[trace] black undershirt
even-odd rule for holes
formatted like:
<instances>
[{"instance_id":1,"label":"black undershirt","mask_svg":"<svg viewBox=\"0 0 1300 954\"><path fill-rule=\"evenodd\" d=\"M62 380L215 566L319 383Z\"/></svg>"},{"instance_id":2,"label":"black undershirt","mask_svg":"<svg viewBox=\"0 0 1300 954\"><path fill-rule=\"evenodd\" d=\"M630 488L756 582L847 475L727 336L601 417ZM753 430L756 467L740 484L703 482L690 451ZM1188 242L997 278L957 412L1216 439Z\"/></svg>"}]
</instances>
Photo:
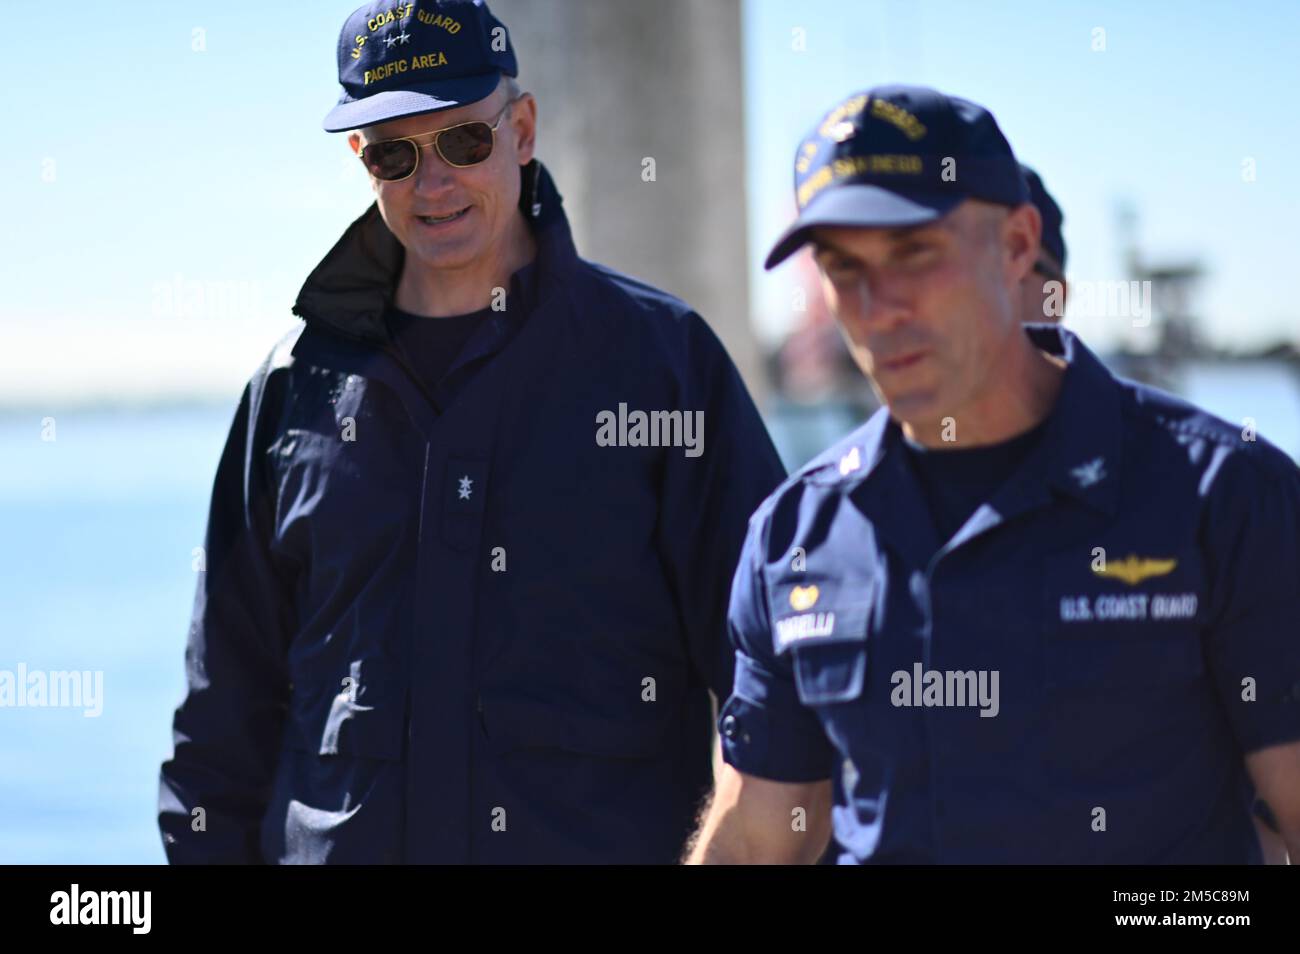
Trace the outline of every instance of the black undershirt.
<instances>
[{"instance_id":1,"label":"black undershirt","mask_svg":"<svg viewBox=\"0 0 1300 954\"><path fill-rule=\"evenodd\" d=\"M422 379L431 386L436 386L447 373L479 324L492 316L492 308L487 308L468 314L444 317L429 317L414 315L390 305L386 315L386 320L394 336Z\"/></svg>"},{"instance_id":2,"label":"black undershirt","mask_svg":"<svg viewBox=\"0 0 1300 954\"><path fill-rule=\"evenodd\" d=\"M933 449L924 447L904 437L903 444L942 543L947 543L980 505L988 501L1015 472L1040 439L1047 425L1045 419L1032 429L1001 443L966 449Z\"/></svg>"}]
</instances>

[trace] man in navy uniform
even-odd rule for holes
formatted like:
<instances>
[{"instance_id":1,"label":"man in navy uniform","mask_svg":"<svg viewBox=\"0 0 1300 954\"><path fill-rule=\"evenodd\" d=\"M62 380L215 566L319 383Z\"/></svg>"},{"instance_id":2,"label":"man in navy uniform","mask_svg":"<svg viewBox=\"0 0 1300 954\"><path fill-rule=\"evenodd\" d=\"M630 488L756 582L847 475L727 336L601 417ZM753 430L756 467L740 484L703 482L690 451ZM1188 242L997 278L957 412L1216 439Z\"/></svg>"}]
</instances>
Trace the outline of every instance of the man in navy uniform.
<instances>
[{"instance_id":1,"label":"man in navy uniform","mask_svg":"<svg viewBox=\"0 0 1300 954\"><path fill-rule=\"evenodd\" d=\"M162 768L159 822L171 862L674 862L711 782L712 699L728 696L733 663L725 626L728 586L750 513L785 474L734 366L705 322L680 300L578 257L552 179L534 157L536 102L516 88L517 65L507 32L480 1L371 4L348 17L337 49L343 94L324 126L348 137L372 178L377 200L343 235L307 279L293 309L306 322L275 348L243 394L217 474L187 656L189 692L174 716L175 755Z\"/></svg>"},{"instance_id":2,"label":"man in navy uniform","mask_svg":"<svg viewBox=\"0 0 1300 954\"><path fill-rule=\"evenodd\" d=\"M1021 316L1024 323L1061 322L1063 318L1068 286L1064 275L1067 258L1067 250L1062 230L1064 215L1059 205L1048 191L1036 170L1022 162L1021 166L1029 191L1030 200L1038 211L1042 222L1039 254L1030 273L1022 281ZM1276 831L1266 805L1248 795L1253 801L1253 820L1261 842L1261 850L1266 863L1286 863L1288 851Z\"/></svg>"},{"instance_id":3,"label":"man in navy uniform","mask_svg":"<svg viewBox=\"0 0 1300 954\"><path fill-rule=\"evenodd\" d=\"M926 88L889 86L853 97L833 109L801 146L795 162L800 218L772 250L769 267L811 241L827 295L857 360L886 405L862 427L791 477L755 512L733 584L730 621L737 652L734 691L719 717L726 766L691 853L692 861L809 861L818 858L832 828L844 863L917 862L1242 863L1260 860L1245 792L1250 782L1270 808L1293 856L1300 847L1300 474L1292 461L1269 443L1171 396L1112 376L1078 338L1058 326L1021 324L1018 289L1039 256L1040 222L1013 154L989 111Z\"/></svg>"}]
</instances>

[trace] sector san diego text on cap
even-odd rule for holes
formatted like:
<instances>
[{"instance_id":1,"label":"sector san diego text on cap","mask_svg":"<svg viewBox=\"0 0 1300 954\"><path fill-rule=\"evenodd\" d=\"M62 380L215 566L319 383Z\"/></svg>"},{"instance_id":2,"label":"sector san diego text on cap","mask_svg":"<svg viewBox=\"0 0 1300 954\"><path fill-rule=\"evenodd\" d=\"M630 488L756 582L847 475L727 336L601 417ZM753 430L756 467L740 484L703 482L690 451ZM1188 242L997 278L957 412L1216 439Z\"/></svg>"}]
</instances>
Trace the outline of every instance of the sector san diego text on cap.
<instances>
[{"instance_id":1,"label":"sector san diego text on cap","mask_svg":"<svg viewBox=\"0 0 1300 954\"><path fill-rule=\"evenodd\" d=\"M411 116L468 105L491 95L503 75L518 76L518 66L508 31L481 0L420 0L416 2L371 3L355 11L344 24L338 45L338 70L342 93L338 103L326 116L322 125L327 132L340 132Z\"/></svg>"},{"instance_id":2,"label":"sector san diego text on cap","mask_svg":"<svg viewBox=\"0 0 1300 954\"><path fill-rule=\"evenodd\" d=\"M800 145L795 160L795 186L799 217L778 240L764 263L771 270L810 239L812 230L820 226L893 227L915 225L940 218L963 200L971 197L1014 207L1030 199L1017 159L990 112L978 104L920 86L888 85L851 96L827 113Z\"/></svg>"}]
</instances>

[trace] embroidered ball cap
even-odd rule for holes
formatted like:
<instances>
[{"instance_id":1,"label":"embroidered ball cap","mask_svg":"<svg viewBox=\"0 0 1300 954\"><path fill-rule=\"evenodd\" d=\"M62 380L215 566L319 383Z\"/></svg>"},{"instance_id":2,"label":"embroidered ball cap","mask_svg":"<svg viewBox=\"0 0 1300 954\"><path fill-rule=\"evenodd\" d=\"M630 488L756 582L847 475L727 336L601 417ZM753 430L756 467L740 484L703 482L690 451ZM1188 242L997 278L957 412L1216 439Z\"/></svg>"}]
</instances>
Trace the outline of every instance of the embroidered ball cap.
<instances>
[{"instance_id":1,"label":"embroidered ball cap","mask_svg":"<svg viewBox=\"0 0 1300 954\"><path fill-rule=\"evenodd\" d=\"M801 143L795 157L795 187L799 216L774 245L764 265L771 270L811 239L812 230L820 226L899 227L921 224L940 218L968 197L1015 207L1029 200L1028 188L1013 152L991 113L980 105L924 87L891 84L853 95L830 111Z\"/></svg>"},{"instance_id":2,"label":"embroidered ball cap","mask_svg":"<svg viewBox=\"0 0 1300 954\"><path fill-rule=\"evenodd\" d=\"M1043 184L1041 178L1033 168L1022 163L1022 169L1029 189L1030 199L1039 211L1042 219L1042 231L1041 246L1053 256L1063 270L1065 266L1067 253L1062 231L1063 214L1060 208Z\"/></svg>"},{"instance_id":3,"label":"embroidered ball cap","mask_svg":"<svg viewBox=\"0 0 1300 954\"><path fill-rule=\"evenodd\" d=\"M427 0L367 4L348 17L341 32L338 49L340 100L322 122L326 132L340 132L411 116L464 106L482 100L496 89L502 75L518 76L517 60L507 31L481 0Z\"/></svg>"}]
</instances>

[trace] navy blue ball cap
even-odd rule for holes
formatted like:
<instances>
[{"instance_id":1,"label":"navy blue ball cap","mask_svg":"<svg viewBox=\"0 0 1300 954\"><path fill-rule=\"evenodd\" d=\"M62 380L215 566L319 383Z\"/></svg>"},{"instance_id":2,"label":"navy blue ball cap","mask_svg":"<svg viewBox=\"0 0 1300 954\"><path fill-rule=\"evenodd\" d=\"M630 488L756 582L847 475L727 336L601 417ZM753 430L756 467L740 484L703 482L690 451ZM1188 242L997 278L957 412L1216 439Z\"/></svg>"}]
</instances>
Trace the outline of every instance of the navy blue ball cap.
<instances>
[{"instance_id":1,"label":"navy blue ball cap","mask_svg":"<svg viewBox=\"0 0 1300 954\"><path fill-rule=\"evenodd\" d=\"M1035 170L1027 165L1021 164L1028 186L1031 200L1039 211L1042 219L1041 246L1052 255L1063 270L1066 263L1066 247L1062 232L1063 214L1060 208L1043 184L1041 178Z\"/></svg>"},{"instance_id":2,"label":"navy blue ball cap","mask_svg":"<svg viewBox=\"0 0 1300 954\"><path fill-rule=\"evenodd\" d=\"M518 76L518 65L508 33L482 0L421 0L417 2L388 2L362 6L348 18L341 32L338 49L339 79L343 91L338 103L326 116L322 125L327 132L340 132L411 116L468 105L491 95L503 75Z\"/></svg>"},{"instance_id":3,"label":"navy blue ball cap","mask_svg":"<svg viewBox=\"0 0 1300 954\"><path fill-rule=\"evenodd\" d=\"M979 104L920 86L888 85L850 96L825 115L800 145L795 159L795 187L799 216L777 242L765 261L765 269L773 268L810 240L812 231L819 226L904 227L937 220L968 197L1015 207L1030 200L1027 185L1013 152L991 113Z\"/></svg>"}]
</instances>

